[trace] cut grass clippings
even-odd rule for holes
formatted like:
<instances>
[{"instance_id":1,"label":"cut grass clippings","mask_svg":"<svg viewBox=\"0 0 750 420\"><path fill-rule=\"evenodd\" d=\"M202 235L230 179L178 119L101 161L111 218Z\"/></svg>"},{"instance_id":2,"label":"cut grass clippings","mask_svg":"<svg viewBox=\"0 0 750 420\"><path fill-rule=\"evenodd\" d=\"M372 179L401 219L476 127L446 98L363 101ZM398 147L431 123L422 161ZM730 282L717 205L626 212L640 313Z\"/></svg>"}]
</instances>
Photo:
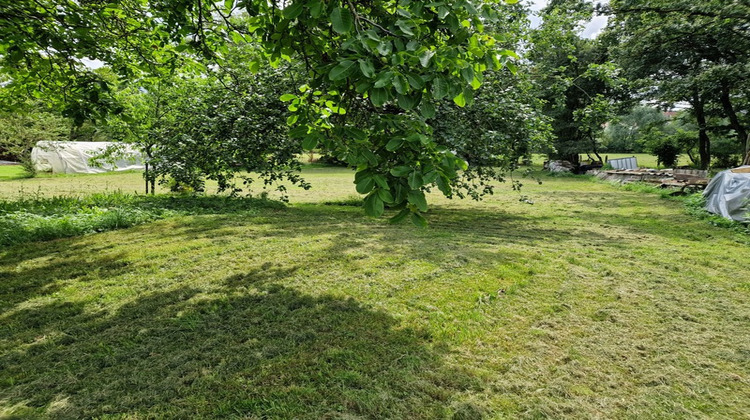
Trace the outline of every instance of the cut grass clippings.
<instances>
[{"instance_id":1,"label":"cut grass clippings","mask_svg":"<svg viewBox=\"0 0 750 420\"><path fill-rule=\"evenodd\" d=\"M0 418L411 418L569 418L744 418L750 410L750 248L744 234L711 225L686 213L683 203L580 178L545 178L543 184L529 183L523 190L536 204L521 203L517 194L501 190L484 202L450 201L433 195L427 230L365 217L361 208L351 206L352 172L310 171L313 191L291 191L292 205L282 209L195 212L111 232L0 248Z\"/></svg>"}]
</instances>

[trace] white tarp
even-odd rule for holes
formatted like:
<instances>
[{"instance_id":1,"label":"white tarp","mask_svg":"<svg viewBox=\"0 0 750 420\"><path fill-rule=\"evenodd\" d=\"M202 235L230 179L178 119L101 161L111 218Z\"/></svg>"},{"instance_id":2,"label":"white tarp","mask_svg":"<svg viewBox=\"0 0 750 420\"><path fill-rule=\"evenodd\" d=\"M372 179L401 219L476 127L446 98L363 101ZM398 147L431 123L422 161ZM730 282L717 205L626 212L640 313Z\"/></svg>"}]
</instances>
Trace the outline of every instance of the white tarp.
<instances>
[{"instance_id":1,"label":"white tarp","mask_svg":"<svg viewBox=\"0 0 750 420\"><path fill-rule=\"evenodd\" d=\"M138 169L144 169L141 153L129 144L110 142L41 141L32 149L31 158L37 171L50 171L54 173L97 173ZM93 158L98 158L104 156L104 158L91 160Z\"/></svg>"},{"instance_id":2,"label":"white tarp","mask_svg":"<svg viewBox=\"0 0 750 420\"><path fill-rule=\"evenodd\" d=\"M742 167L724 171L719 173L711 179L703 194L706 199L706 208L709 212L721 215L726 218L744 222L750 221L750 216L748 213L750 210L750 166L742 166Z\"/></svg>"}]
</instances>

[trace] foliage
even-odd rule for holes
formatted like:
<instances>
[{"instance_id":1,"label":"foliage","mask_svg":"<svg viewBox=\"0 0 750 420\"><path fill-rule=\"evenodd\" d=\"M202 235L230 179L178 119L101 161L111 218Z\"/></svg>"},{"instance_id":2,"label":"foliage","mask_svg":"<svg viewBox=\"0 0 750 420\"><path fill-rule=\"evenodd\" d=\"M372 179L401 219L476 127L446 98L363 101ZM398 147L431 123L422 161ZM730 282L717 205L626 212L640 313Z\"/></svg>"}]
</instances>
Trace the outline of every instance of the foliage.
<instances>
[{"instance_id":1,"label":"foliage","mask_svg":"<svg viewBox=\"0 0 750 420\"><path fill-rule=\"evenodd\" d=\"M69 129L69 123L61 117L38 106L27 105L25 110L17 110L13 112L0 112L0 155L4 155L21 163L27 175L34 176L36 171L31 161L31 150L38 141L45 140L61 140L67 137Z\"/></svg>"},{"instance_id":2,"label":"foliage","mask_svg":"<svg viewBox=\"0 0 750 420\"><path fill-rule=\"evenodd\" d=\"M238 172L257 172L266 186L274 183L283 191L287 187L279 181L287 180L309 188L299 175L299 163L296 155L301 151L299 141L289 137L286 122L288 116L285 104L278 100L278 92L289 84L285 75L292 70L286 67L282 69L258 73L250 80L238 81L221 84L211 79L200 79L180 82L168 96L169 115L160 124L160 137L151 148L153 176L169 177L196 190L202 190L203 178L217 180L220 190L242 191L240 187L232 180ZM252 178L242 176L243 183L248 184L252 182Z\"/></svg>"},{"instance_id":3,"label":"foliage","mask_svg":"<svg viewBox=\"0 0 750 420\"><path fill-rule=\"evenodd\" d=\"M711 151L713 159L712 164L712 168L731 168L739 166L741 162L744 148L737 143L736 139L724 137L715 137L712 141Z\"/></svg>"},{"instance_id":4,"label":"foliage","mask_svg":"<svg viewBox=\"0 0 750 420\"><path fill-rule=\"evenodd\" d=\"M666 136L667 137L661 136L655 139L654 139L648 143L648 148L649 152L657 157L657 165L662 165L666 167L674 167L679 158L680 149L676 141L672 137Z\"/></svg>"},{"instance_id":5,"label":"foliage","mask_svg":"<svg viewBox=\"0 0 750 420\"><path fill-rule=\"evenodd\" d=\"M591 19L594 10L591 2L582 0L564 0L550 3L541 16L543 21L540 27L532 33L529 55L539 95L545 102L544 112L551 119L554 136L553 148L547 151L553 158L567 160L577 164L581 153L598 155L600 148L599 139L603 124L615 117L617 98L623 94L624 81L620 75L619 69L610 62L606 49L596 40L582 39L579 34L583 23Z\"/></svg>"},{"instance_id":6,"label":"foliage","mask_svg":"<svg viewBox=\"0 0 750 420\"><path fill-rule=\"evenodd\" d=\"M467 160L469 166L453 184L455 194L460 197L469 196L476 199L493 191L493 181L503 181L508 172L517 169L520 160L530 160L531 153L547 146L550 140L549 120L538 110L542 107L541 101L535 97L533 86L523 70L515 75L507 71L488 72L482 87L475 93L475 103L472 107L461 108L451 103L445 102L438 106L436 116L431 122L437 141L446 145L459 156Z\"/></svg>"},{"instance_id":7,"label":"foliage","mask_svg":"<svg viewBox=\"0 0 750 420\"><path fill-rule=\"evenodd\" d=\"M485 31L500 15L494 2L473 3L465 0L440 0L426 4L409 0L364 2L310 0L285 2L252 1L219 3L185 0L174 2L129 0L115 4L65 2L60 13L45 3L39 8L30 1L21 1L8 11L9 23L1 29L3 68L11 74L14 86L40 92L63 86L77 105L82 97L97 105L98 113L79 106L67 111L78 123L114 108L102 102L112 96L109 82L81 68L81 58L97 59L109 64L116 73L131 79L145 71L161 79L169 68L201 69L203 59L222 67L230 58L233 46L250 42L260 47L260 54L245 63L247 71L256 72L267 65L277 67L283 62L302 62L305 71L295 87L281 96L294 113L287 122L295 128L289 133L308 150L318 147L358 168L355 182L360 193L366 194L366 213L379 217L387 205L401 211L396 220L409 216L420 225L427 207L425 191L433 186L450 196L452 181L467 165L444 145L436 143L426 119L433 117L437 101L447 97L460 106L470 104L486 70L500 69L515 53L496 46L501 34ZM43 65L51 66L50 85L42 83L38 77ZM221 171L229 163L224 158L219 161ZM12 32L15 25L24 30Z\"/></svg>"},{"instance_id":8,"label":"foliage","mask_svg":"<svg viewBox=\"0 0 750 420\"><path fill-rule=\"evenodd\" d=\"M636 106L630 110L627 114L619 116L606 127L603 134L604 138L603 145L608 152L637 153L642 153L644 137L647 131L661 126L666 122L666 118L662 112L655 108L647 106Z\"/></svg>"},{"instance_id":9,"label":"foliage","mask_svg":"<svg viewBox=\"0 0 750 420\"><path fill-rule=\"evenodd\" d=\"M750 22L750 6L742 2L726 2L722 0L712 0L697 2L682 0L654 0L646 4L632 0L614 0L609 3L608 12L614 14L604 38L608 39L618 63L627 70L629 77L640 81L642 96L656 99L668 104L680 101L690 102L698 129L699 153L702 167L707 168L711 154L709 133L711 129L709 120L712 115L725 117L733 130L737 144L744 144L747 134L748 118L747 81L749 76L746 64L750 58L750 38L742 28Z\"/></svg>"}]
</instances>

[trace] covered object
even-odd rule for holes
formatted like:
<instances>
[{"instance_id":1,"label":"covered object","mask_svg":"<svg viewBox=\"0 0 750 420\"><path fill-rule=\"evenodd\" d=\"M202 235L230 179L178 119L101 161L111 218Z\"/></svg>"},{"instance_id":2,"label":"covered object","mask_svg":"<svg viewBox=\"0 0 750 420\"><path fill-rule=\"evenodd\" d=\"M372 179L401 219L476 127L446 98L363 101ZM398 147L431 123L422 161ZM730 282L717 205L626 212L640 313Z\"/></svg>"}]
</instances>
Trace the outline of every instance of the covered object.
<instances>
[{"instance_id":1,"label":"covered object","mask_svg":"<svg viewBox=\"0 0 750 420\"><path fill-rule=\"evenodd\" d=\"M711 179L703 194L706 199L706 208L709 212L721 215L726 218L744 222L750 221L750 173L750 166L744 166L724 171L719 173Z\"/></svg>"},{"instance_id":2,"label":"covered object","mask_svg":"<svg viewBox=\"0 0 750 420\"><path fill-rule=\"evenodd\" d=\"M138 169L144 169L141 153L131 145L123 143L107 142L46 141L39 141L32 150L31 157L33 164L38 171L50 171L54 173L97 173Z\"/></svg>"}]
</instances>

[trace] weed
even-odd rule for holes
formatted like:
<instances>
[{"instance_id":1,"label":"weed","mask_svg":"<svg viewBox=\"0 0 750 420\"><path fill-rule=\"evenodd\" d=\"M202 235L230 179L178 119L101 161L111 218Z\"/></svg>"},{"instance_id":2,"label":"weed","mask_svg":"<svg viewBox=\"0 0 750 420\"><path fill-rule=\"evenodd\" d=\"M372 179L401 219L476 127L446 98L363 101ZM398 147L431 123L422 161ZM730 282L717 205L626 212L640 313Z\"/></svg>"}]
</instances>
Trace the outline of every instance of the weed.
<instances>
[{"instance_id":1,"label":"weed","mask_svg":"<svg viewBox=\"0 0 750 420\"><path fill-rule=\"evenodd\" d=\"M267 199L239 198L224 196L191 196L187 195L175 196L164 195L148 196L125 194L121 192L94 193L84 197L61 196L43 197L34 194L24 196L16 200L0 200L0 245L7 245L39 240L48 240L129 227L175 215L212 214L223 213L256 212L260 209L281 208L283 204Z\"/></svg>"}]
</instances>

